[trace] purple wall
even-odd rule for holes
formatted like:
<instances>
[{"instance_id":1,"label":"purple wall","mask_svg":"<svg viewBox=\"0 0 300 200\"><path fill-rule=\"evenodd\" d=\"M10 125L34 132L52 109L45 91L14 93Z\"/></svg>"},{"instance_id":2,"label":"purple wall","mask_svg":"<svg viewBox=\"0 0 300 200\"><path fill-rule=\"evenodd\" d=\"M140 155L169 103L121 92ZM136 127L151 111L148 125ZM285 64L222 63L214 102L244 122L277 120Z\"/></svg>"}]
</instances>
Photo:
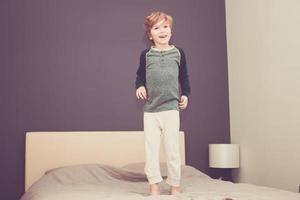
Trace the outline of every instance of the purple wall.
<instances>
[{"instance_id":1,"label":"purple wall","mask_svg":"<svg viewBox=\"0 0 300 200\"><path fill-rule=\"evenodd\" d=\"M105 1L69 0L29 0L25 1L8 0L0 2L0 87L1 91L0 106L0 161L0 199L11 200L18 199L23 192L24 184L24 152L25 132L30 131L126 130L142 130L142 103L136 100L134 83L140 52L148 46L143 29L143 19L151 10L163 10L174 16L173 42L185 50L189 69L192 92L188 109L181 114L181 129L186 132L186 151L187 163L211 175L216 173L208 168L208 143L230 142L229 123L225 11L224 1L216 0L190 0L186 1L174 0L153 1L145 0L129 0L125 1L109 0Z\"/></svg>"}]
</instances>

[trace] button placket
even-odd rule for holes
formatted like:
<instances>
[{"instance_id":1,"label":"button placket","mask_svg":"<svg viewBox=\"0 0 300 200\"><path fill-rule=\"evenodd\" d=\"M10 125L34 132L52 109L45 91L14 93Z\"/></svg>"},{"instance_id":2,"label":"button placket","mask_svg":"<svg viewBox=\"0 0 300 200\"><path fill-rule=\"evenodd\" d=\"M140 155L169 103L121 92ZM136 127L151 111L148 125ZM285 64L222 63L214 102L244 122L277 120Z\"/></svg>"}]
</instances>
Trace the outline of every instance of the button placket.
<instances>
[{"instance_id":1,"label":"button placket","mask_svg":"<svg viewBox=\"0 0 300 200\"><path fill-rule=\"evenodd\" d=\"M162 50L161 55L161 61L163 64L165 59L164 58L164 52Z\"/></svg>"}]
</instances>

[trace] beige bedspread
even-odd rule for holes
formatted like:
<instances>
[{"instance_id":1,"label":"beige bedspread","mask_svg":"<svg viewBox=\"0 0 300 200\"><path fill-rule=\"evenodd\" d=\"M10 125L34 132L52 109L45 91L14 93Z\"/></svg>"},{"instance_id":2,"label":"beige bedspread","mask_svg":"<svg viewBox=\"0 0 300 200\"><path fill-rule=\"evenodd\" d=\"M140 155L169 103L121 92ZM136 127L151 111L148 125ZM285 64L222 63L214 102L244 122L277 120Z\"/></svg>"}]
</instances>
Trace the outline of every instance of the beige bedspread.
<instances>
[{"instance_id":1,"label":"beige bedspread","mask_svg":"<svg viewBox=\"0 0 300 200\"><path fill-rule=\"evenodd\" d=\"M162 196L149 196L148 189L148 184L141 165L135 165L119 168L97 164L91 164L85 165L71 166L54 169L49 171L39 180L22 196L21 200L142 200L146 199L149 200L153 199L158 200L245 200L300 200L300 194L290 192L266 187L261 187L248 184L236 184L224 181L212 179L198 170L190 166L182 166L182 187L183 193L175 196L168 193L169 186L163 182L160 183ZM166 175L166 167L162 165L162 176Z\"/></svg>"}]
</instances>

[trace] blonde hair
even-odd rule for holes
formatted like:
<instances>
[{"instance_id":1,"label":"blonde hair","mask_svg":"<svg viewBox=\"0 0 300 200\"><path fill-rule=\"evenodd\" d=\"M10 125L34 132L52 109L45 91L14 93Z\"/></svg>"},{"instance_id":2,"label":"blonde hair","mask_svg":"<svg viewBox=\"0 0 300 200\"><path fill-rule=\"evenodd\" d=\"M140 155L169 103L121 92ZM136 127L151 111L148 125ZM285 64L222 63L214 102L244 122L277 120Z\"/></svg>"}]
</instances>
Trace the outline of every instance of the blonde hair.
<instances>
[{"instance_id":1,"label":"blonde hair","mask_svg":"<svg viewBox=\"0 0 300 200\"><path fill-rule=\"evenodd\" d=\"M162 20L164 20L168 22L170 26L171 30L172 29L173 19L171 16L163 12L159 11L155 11L145 18L145 20L144 24L146 31L147 35L150 36L150 32L152 27L157 23Z\"/></svg>"}]
</instances>

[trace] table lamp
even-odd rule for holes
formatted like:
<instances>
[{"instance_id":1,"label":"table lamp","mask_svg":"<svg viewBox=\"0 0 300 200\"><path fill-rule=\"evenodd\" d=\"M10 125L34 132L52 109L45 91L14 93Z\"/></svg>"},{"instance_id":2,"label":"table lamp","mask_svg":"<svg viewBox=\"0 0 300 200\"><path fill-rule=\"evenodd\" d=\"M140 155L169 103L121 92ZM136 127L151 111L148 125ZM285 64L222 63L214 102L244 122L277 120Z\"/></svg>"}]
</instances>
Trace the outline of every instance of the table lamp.
<instances>
[{"instance_id":1,"label":"table lamp","mask_svg":"<svg viewBox=\"0 0 300 200\"><path fill-rule=\"evenodd\" d=\"M239 168L240 164L239 157L239 145L237 144L209 144L209 167L214 168L223 168L218 172L224 174L218 179L233 181L231 172L232 168Z\"/></svg>"}]
</instances>

